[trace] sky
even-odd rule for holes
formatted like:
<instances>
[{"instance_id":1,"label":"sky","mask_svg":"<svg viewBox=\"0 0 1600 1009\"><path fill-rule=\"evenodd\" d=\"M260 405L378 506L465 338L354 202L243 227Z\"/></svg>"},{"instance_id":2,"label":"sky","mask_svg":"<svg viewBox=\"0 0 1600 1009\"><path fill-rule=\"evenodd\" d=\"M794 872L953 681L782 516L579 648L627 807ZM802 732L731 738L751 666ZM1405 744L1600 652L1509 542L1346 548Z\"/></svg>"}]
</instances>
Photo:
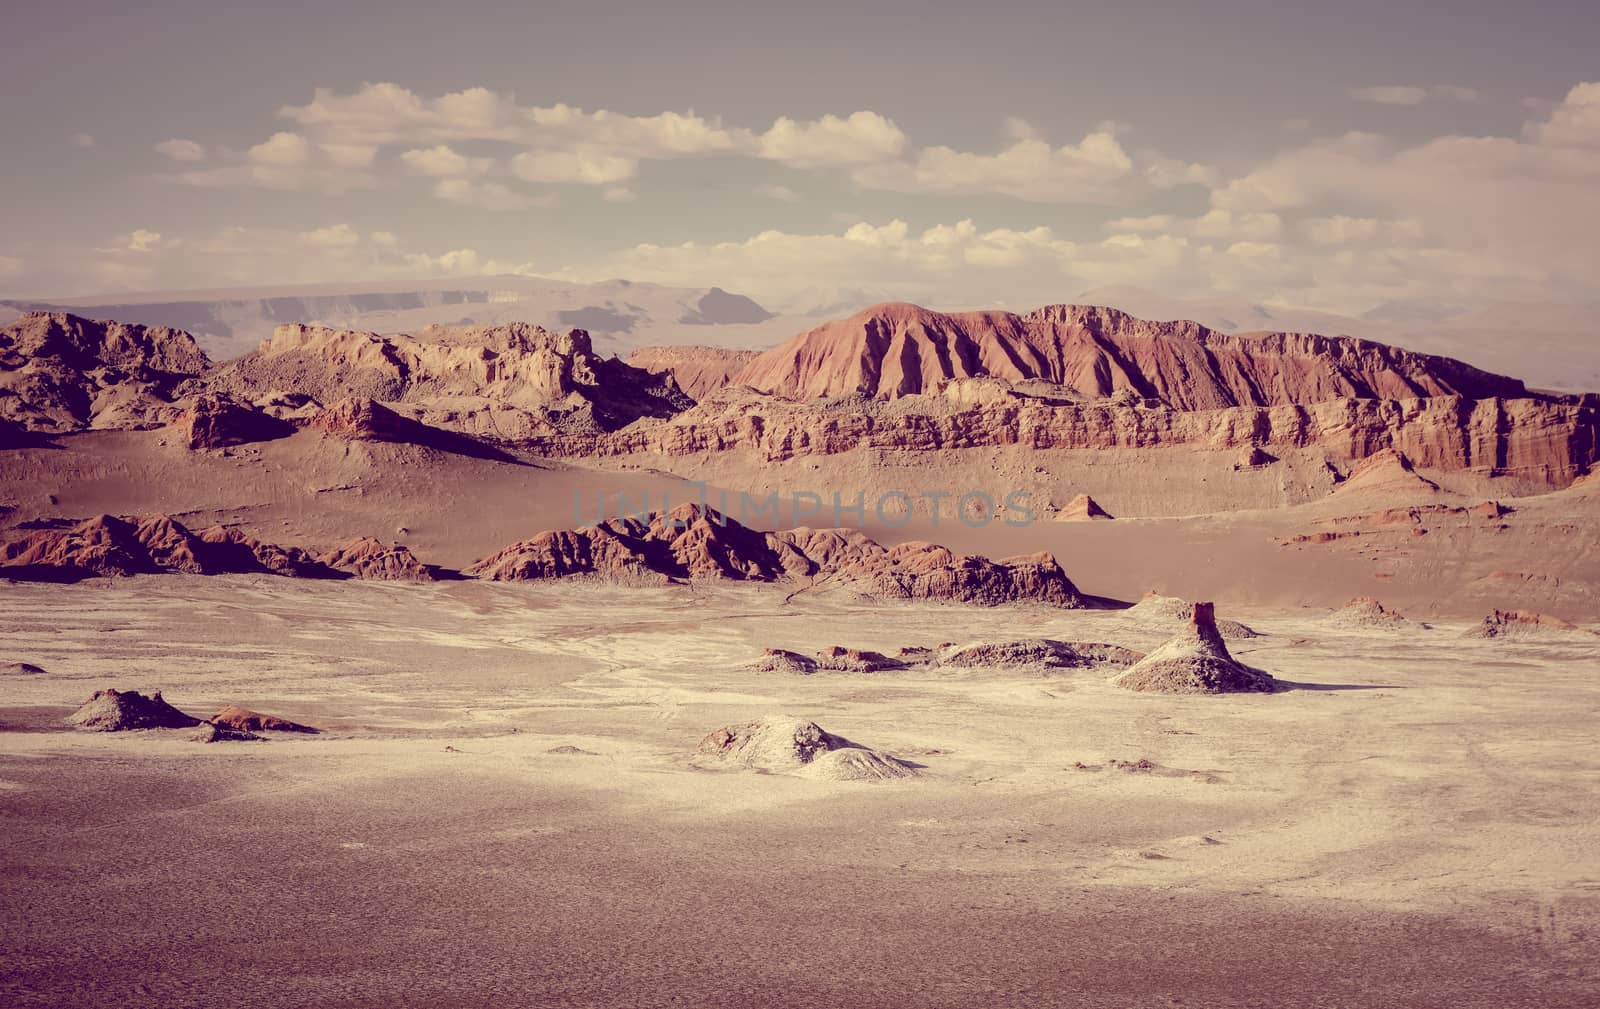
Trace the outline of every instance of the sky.
<instances>
[{"instance_id":1,"label":"sky","mask_svg":"<svg viewBox=\"0 0 1600 1009\"><path fill-rule=\"evenodd\" d=\"M40 298L229 287L384 281L504 273L726 287L788 311L891 297L941 307L1026 307L1116 285L1358 314L1385 306L1600 300L1600 4L1372 2L938 2L615 4L604 0L504 3L152 3L37 3L8 12L1 65L0 296Z\"/></svg>"}]
</instances>

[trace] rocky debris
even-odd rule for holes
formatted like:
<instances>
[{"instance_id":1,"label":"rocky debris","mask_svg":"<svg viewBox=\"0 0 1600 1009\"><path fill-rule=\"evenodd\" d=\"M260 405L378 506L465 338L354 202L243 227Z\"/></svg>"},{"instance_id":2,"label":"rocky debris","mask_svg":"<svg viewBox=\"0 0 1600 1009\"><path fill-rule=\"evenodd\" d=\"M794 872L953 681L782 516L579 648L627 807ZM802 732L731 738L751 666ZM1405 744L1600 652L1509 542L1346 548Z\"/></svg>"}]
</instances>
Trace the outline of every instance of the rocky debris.
<instances>
[{"instance_id":1,"label":"rocky debris","mask_svg":"<svg viewBox=\"0 0 1600 1009\"><path fill-rule=\"evenodd\" d=\"M436 580L436 569L417 560L407 547L401 544L387 545L373 537L355 537L322 556L322 560L329 567L349 573L360 579L371 580L420 582Z\"/></svg>"},{"instance_id":2,"label":"rocky debris","mask_svg":"<svg viewBox=\"0 0 1600 1009\"><path fill-rule=\"evenodd\" d=\"M1109 398L1119 393L1158 400L1181 410L1305 405L1339 399L1393 399L1418 397L1520 397L1527 394L1523 382L1481 371L1463 363L1351 338L1279 333L1230 336L1190 322L1150 322L1110 308L1055 304L1021 316L1006 312L941 313L906 304L877 305L802 334L757 357L732 381L800 400L856 394L885 399L924 393L943 380L982 377L1012 380L1043 379L1084 397Z\"/></svg>"},{"instance_id":3,"label":"rocky debris","mask_svg":"<svg viewBox=\"0 0 1600 1009\"><path fill-rule=\"evenodd\" d=\"M1155 649L1116 679L1117 685L1138 691L1177 694L1214 694L1240 692L1270 692L1277 689L1276 681L1264 671L1247 666L1233 659L1216 625L1212 603L1195 603L1190 623L1184 632Z\"/></svg>"},{"instance_id":4,"label":"rocky debris","mask_svg":"<svg viewBox=\"0 0 1600 1009\"><path fill-rule=\"evenodd\" d=\"M265 741L265 738L251 731L213 721L202 721L194 734L189 737L190 741L205 743L240 741Z\"/></svg>"},{"instance_id":5,"label":"rocky debris","mask_svg":"<svg viewBox=\"0 0 1600 1009\"><path fill-rule=\"evenodd\" d=\"M1161 595L1152 590L1148 592L1126 612L1131 616L1143 619L1186 625L1192 620L1193 604L1181 598ZM1224 639L1239 640L1260 637L1260 633L1240 622L1227 619L1213 620Z\"/></svg>"},{"instance_id":6,"label":"rocky debris","mask_svg":"<svg viewBox=\"0 0 1600 1009\"><path fill-rule=\"evenodd\" d=\"M1266 452L1260 446L1252 444L1243 449L1232 468L1236 471L1261 469L1279 461L1277 457Z\"/></svg>"},{"instance_id":7,"label":"rocky debris","mask_svg":"<svg viewBox=\"0 0 1600 1009\"><path fill-rule=\"evenodd\" d=\"M256 409L253 405L241 403L225 393L208 392L197 396L175 423L190 450L211 449L275 439L293 433L293 425Z\"/></svg>"},{"instance_id":8,"label":"rocky debris","mask_svg":"<svg viewBox=\"0 0 1600 1009\"><path fill-rule=\"evenodd\" d=\"M1439 493L1440 488L1438 484L1416 473L1413 462L1405 453L1393 448L1386 448L1364 458L1354 466L1332 493L1336 496L1350 496L1363 492L1378 492L1384 494L1405 494L1430 495Z\"/></svg>"},{"instance_id":9,"label":"rocky debris","mask_svg":"<svg viewBox=\"0 0 1600 1009\"><path fill-rule=\"evenodd\" d=\"M1578 640L1591 641L1600 638L1600 634L1557 617L1530 611L1503 611L1496 608L1476 627L1467 632L1466 637L1484 639Z\"/></svg>"},{"instance_id":10,"label":"rocky debris","mask_svg":"<svg viewBox=\"0 0 1600 1009\"><path fill-rule=\"evenodd\" d=\"M1344 539L1359 537L1361 533L1358 529L1348 531L1324 531L1280 537L1274 537L1273 541L1281 545L1319 545L1333 542Z\"/></svg>"},{"instance_id":11,"label":"rocky debris","mask_svg":"<svg viewBox=\"0 0 1600 1009\"><path fill-rule=\"evenodd\" d=\"M182 409L174 401L198 390L198 379L211 364L190 335L174 329L94 321L63 312L31 312L0 328L0 417L29 432L62 433L97 428L143 428L160 426L176 418Z\"/></svg>"},{"instance_id":12,"label":"rocky debris","mask_svg":"<svg viewBox=\"0 0 1600 1009\"><path fill-rule=\"evenodd\" d=\"M1087 494L1079 494L1057 513L1056 519L1064 521L1097 520L1109 520L1114 517L1107 512Z\"/></svg>"},{"instance_id":13,"label":"rocky debris","mask_svg":"<svg viewBox=\"0 0 1600 1009\"><path fill-rule=\"evenodd\" d=\"M917 773L912 765L887 754L872 750L823 730L816 723L785 716L774 716L742 725L726 727L709 734L699 743L697 762L703 766L750 769L769 773L792 774L828 780L881 780L910 777Z\"/></svg>"},{"instance_id":14,"label":"rocky debris","mask_svg":"<svg viewBox=\"0 0 1600 1009\"><path fill-rule=\"evenodd\" d=\"M1466 516L1496 520L1514 512L1515 509L1495 501L1486 501L1467 507L1438 503L1382 509L1366 515L1348 515L1318 520L1317 524L1334 526L1355 524L1372 526L1403 525L1416 526L1428 520L1437 518Z\"/></svg>"},{"instance_id":15,"label":"rocky debris","mask_svg":"<svg viewBox=\"0 0 1600 1009\"><path fill-rule=\"evenodd\" d=\"M1342 608L1330 616L1327 621L1330 626L1355 630L1397 630L1415 626L1412 622L1400 614L1385 607L1374 597L1357 597L1352 599Z\"/></svg>"},{"instance_id":16,"label":"rocky debris","mask_svg":"<svg viewBox=\"0 0 1600 1009\"><path fill-rule=\"evenodd\" d=\"M32 530L0 543L0 577L63 582L92 576L125 576L171 572L200 574L269 573L298 577L345 577L302 550L267 544L232 529L215 527L194 533L167 515L126 518L103 515L67 527Z\"/></svg>"},{"instance_id":17,"label":"rocky debris","mask_svg":"<svg viewBox=\"0 0 1600 1009\"><path fill-rule=\"evenodd\" d=\"M904 667L904 662L873 651L834 645L826 647L818 652L816 658L817 667L822 670L848 672L874 672Z\"/></svg>"},{"instance_id":18,"label":"rocky debris","mask_svg":"<svg viewBox=\"0 0 1600 1009\"><path fill-rule=\"evenodd\" d=\"M808 675L817 671L819 665L815 659L797 652L779 648L766 648L761 658L750 664L752 671L774 673L790 673Z\"/></svg>"},{"instance_id":19,"label":"rocky debris","mask_svg":"<svg viewBox=\"0 0 1600 1009\"><path fill-rule=\"evenodd\" d=\"M1061 641L1050 639L1035 638L948 646L938 651L937 660L940 666L993 669L1032 668L1059 669L1125 669L1143 657L1141 653L1112 644Z\"/></svg>"},{"instance_id":20,"label":"rocky debris","mask_svg":"<svg viewBox=\"0 0 1600 1009\"><path fill-rule=\"evenodd\" d=\"M415 335L382 336L306 325L281 325L259 349L222 368L208 380L212 387L253 399L272 390L290 390L329 404L347 398L403 406L423 425L513 441L550 433L595 433L619 429L642 417L669 417L693 404L669 375L658 375L594 353L588 333L578 329L560 335L523 322L491 326L431 327Z\"/></svg>"},{"instance_id":21,"label":"rocky debris","mask_svg":"<svg viewBox=\"0 0 1600 1009\"><path fill-rule=\"evenodd\" d=\"M28 662L9 662L0 664L0 675L38 675L47 673L44 668Z\"/></svg>"},{"instance_id":22,"label":"rocky debris","mask_svg":"<svg viewBox=\"0 0 1600 1009\"><path fill-rule=\"evenodd\" d=\"M759 355L758 351L729 349L704 346L645 346L635 350L626 358L629 365L653 373L669 373L686 395L697 401L728 384L734 374L740 371Z\"/></svg>"},{"instance_id":23,"label":"rocky debris","mask_svg":"<svg viewBox=\"0 0 1600 1009\"><path fill-rule=\"evenodd\" d=\"M545 532L473 563L467 573L494 580L526 580L588 575L624 580L708 578L824 585L877 598L945 600L989 605L1032 600L1064 608L1078 608L1086 603L1050 553L1044 553L998 560L956 554L943 547L915 541L885 548L856 530L801 528L778 533L758 533L708 507L686 503L665 514L653 513L646 519L611 519L596 526Z\"/></svg>"},{"instance_id":24,"label":"rocky debris","mask_svg":"<svg viewBox=\"0 0 1600 1009\"><path fill-rule=\"evenodd\" d=\"M147 697L136 691L124 692L109 688L97 691L67 719L68 723L85 730L100 731L122 731L163 728L191 728L201 724L201 720L180 711L165 701L159 691Z\"/></svg>"},{"instance_id":25,"label":"rocky debris","mask_svg":"<svg viewBox=\"0 0 1600 1009\"><path fill-rule=\"evenodd\" d=\"M207 721L211 724L244 732L255 732L266 731L317 734L320 730L285 719L260 713L235 705L228 705Z\"/></svg>"},{"instance_id":26,"label":"rocky debris","mask_svg":"<svg viewBox=\"0 0 1600 1009\"><path fill-rule=\"evenodd\" d=\"M549 749L545 752L554 755L583 756L599 756L599 754L581 748L570 744L564 744Z\"/></svg>"}]
</instances>

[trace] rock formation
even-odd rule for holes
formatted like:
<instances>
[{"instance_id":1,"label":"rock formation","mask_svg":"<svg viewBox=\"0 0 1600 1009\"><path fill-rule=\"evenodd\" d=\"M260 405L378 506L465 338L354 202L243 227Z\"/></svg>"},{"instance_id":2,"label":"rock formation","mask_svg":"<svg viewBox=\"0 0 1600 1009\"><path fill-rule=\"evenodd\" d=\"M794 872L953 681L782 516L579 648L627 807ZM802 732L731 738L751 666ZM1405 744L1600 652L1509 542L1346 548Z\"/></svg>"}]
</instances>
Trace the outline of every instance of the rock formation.
<instances>
[{"instance_id":1,"label":"rock formation","mask_svg":"<svg viewBox=\"0 0 1600 1009\"><path fill-rule=\"evenodd\" d=\"M293 432L293 425L256 409L253 405L241 403L225 393L208 392L197 396L176 422L190 449L212 449L284 437Z\"/></svg>"},{"instance_id":2,"label":"rock formation","mask_svg":"<svg viewBox=\"0 0 1600 1009\"><path fill-rule=\"evenodd\" d=\"M174 572L198 574L268 573L299 577L345 577L300 549L264 543L234 529L214 527L194 533L165 514L126 519L103 514L65 529L28 530L0 544L0 576L20 579L58 581L97 576L120 576Z\"/></svg>"},{"instance_id":3,"label":"rock formation","mask_svg":"<svg viewBox=\"0 0 1600 1009\"><path fill-rule=\"evenodd\" d=\"M761 352L701 346L649 346L636 349L627 357L627 364L654 373L669 373L686 395L697 401L728 384L732 377L751 363Z\"/></svg>"},{"instance_id":4,"label":"rock formation","mask_svg":"<svg viewBox=\"0 0 1600 1009\"><path fill-rule=\"evenodd\" d=\"M158 728L188 728L200 725L201 720L180 711L165 701L159 691L147 697L135 691L122 692L112 688L97 691L67 719L68 723L85 730L100 731L121 731Z\"/></svg>"},{"instance_id":5,"label":"rock formation","mask_svg":"<svg viewBox=\"0 0 1600 1009\"><path fill-rule=\"evenodd\" d=\"M1093 498L1086 494L1079 494L1057 513L1055 519L1063 521L1109 520L1114 518L1102 508Z\"/></svg>"},{"instance_id":6,"label":"rock formation","mask_svg":"<svg viewBox=\"0 0 1600 1009\"><path fill-rule=\"evenodd\" d=\"M280 326L258 350L220 369L208 381L212 387L253 399L272 390L292 390L328 404L341 399L369 400L386 405L404 404L422 424L511 441L558 432L589 434L618 429L642 417L666 417L693 403L670 378L595 355L585 330L557 334L520 322L490 327L431 327L415 335L384 336L303 325Z\"/></svg>"},{"instance_id":7,"label":"rock formation","mask_svg":"<svg viewBox=\"0 0 1600 1009\"><path fill-rule=\"evenodd\" d=\"M993 669L1040 668L1045 669L1125 669L1143 657L1141 653L1112 644L1061 641L1050 639L1022 639L947 646L938 652L936 659L939 665L950 667Z\"/></svg>"},{"instance_id":8,"label":"rock formation","mask_svg":"<svg viewBox=\"0 0 1600 1009\"><path fill-rule=\"evenodd\" d=\"M1115 681L1120 686L1139 691L1178 694L1214 694L1240 692L1270 692L1278 688L1275 680L1266 672L1247 666L1233 659L1216 625L1212 603L1196 603L1193 607L1190 623L1184 632L1160 646L1133 665Z\"/></svg>"},{"instance_id":9,"label":"rock formation","mask_svg":"<svg viewBox=\"0 0 1600 1009\"><path fill-rule=\"evenodd\" d=\"M95 428L139 428L160 426L176 417L183 409L173 401L199 389L196 381L210 366L208 359L189 335L178 330L89 320L65 313L28 313L9 325L0 326L0 420L8 420L31 432L62 433Z\"/></svg>"},{"instance_id":10,"label":"rock formation","mask_svg":"<svg viewBox=\"0 0 1600 1009\"><path fill-rule=\"evenodd\" d=\"M272 731L316 734L320 730L285 719L264 714L234 705L228 705L207 721L212 724L246 732Z\"/></svg>"},{"instance_id":11,"label":"rock formation","mask_svg":"<svg viewBox=\"0 0 1600 1009\"><path fill-rule=\"evenodd\" d=\"M881 780L910 777L916 773L913 766L892 756L871 750L821 729L816 723L787 717L770 717L746 724L720 729L703 738L697 750L699 761L706 766L750 769L782 774L794 774L828 780Z\"/></svg>"},{"instance_id":12,"label":"rock formation","mask_svg":"<svg viewBox=\"0 0 1600 1009\"><path fill-rule=\"evenodd\" d=\"M1130 616L1155 622L1185 625L1191 621L1195 605L1179 597L1161 595L1152 590L1148 592L1133 606L1126 611ZM1216 620L1213 616L1214 624L1225 639L1236 640L1260 637L1259 633L1243 623L1227 619Z\"/></svg>"},{"instance_id":13,"label":"rock formation","mask_svg":"<svg viewBox=\"0 0 1600 1009\"><path fill-rule=\"evenodd\" d=\"M1415 626L1412 622L1400 614L1383 606L1375 597L1356 597L1329 617L1327 623L1338 628L1356 630L1396 630Z\"/></svg>"},{"instance_id":14,"label":"rock formation","mask_svg":"<svg viewBox=\"0 0 1600 1009\"><path fill-rule=\"evenodd\" d=\"M1459 362L1351 338L1279 333L1232 336L1189 322L1149 322L1110 308L1055 304L1021 316L1003 312L939 313L908 304L881 304L800 335L755 359L733 381L797 399L861 394L874 398L892 398L930 391L940 380L987 376L1011 380L1042 379L1089 398L1109 398L1123 391L1182 410L1209 410L1240 406L1305 405L1337 399L1396 399L1438 396L1521 397L1527 392L1520 381L1483 372Z\"/></svg>"},{"instance_id":15,"label":"rock formation","mask_svg":"<svg viewBox=\"0 0 1600 1009\"><path fill-rule=\"evenodd\" d=\"M265 738L251 731L213 721L202 721L194 734L189 737L190 741L205 743L240 741L264 741Z\"/></svg>"},{"instance_id":16,"label":"rock formation","mask_svg":"<svg viewBox=\"0 0 1600 1009\"><path fill-rule=\"evenodd\" d=\"M1467 638L1500 639L1563 640L1589 642L1600 641L1600 634L1554 616L1528 611L1503 611L1495 608L1478 626L1467 632Z\"/></svg>"},{"instance_id":17,"label":"rock formation","mask_svg":"<svg viewBox=\"0 0 1600 1009\"><path fill-rule=\"evenodd\" d=\"M1067 608L1082 607L1085 601L1051 554L1043 553L999 560L960 555L930 543L908 542L886 548L855 530L801 528L777 533L758 533L710 508L686 503L665 514L653 513L646 519L610 519L595 526L544 532L472 564L466 573L494 580L532 580L582 575L657 581L708 578L826 585L880 598L947 600L992 605L1023 600Z\"/></svg>"},{"instance_id":18,"label":"rock formation","mask_svg":"<svg viewBox=\"0 0 1600 1009\"><path fill-rule=\"evenodd\" d=\"M436 580L436 569L417 560L407 547L401 544L387 545L372 537L357 537L346 542L323 556L322 561L332 568L350 573L358 578L370 580L422 582Z\"/></svg>"}]
</instances>

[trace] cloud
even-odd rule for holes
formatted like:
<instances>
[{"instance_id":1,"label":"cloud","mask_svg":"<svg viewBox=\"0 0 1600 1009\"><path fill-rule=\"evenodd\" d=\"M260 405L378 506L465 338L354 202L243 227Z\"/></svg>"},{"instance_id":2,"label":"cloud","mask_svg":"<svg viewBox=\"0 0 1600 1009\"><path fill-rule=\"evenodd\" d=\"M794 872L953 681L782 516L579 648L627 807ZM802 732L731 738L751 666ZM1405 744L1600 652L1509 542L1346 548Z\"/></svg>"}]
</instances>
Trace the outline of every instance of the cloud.
<instances>
[{"instance_id":1,"label":"cloud","mask_svg":"<svg viewBox=\"0 0 1600 1009\"><path fill-rule=\"evenodd\" d=\"M603 194L603 198L606 202L617 203L627 203L637 201L638 195L631 188L618 186L608 189Z\"/></svg>"},{"instance_id":2,"label":"cloud","mask_svg":"<svg viewBox=\"0 0 1600 1009\"><path fill-rule=\"evenodd\" d=\"M128 250L136 252L146 252L160 247L162 239L161 233L140 229L131 233L127 238L125 246Z\"/></svg>"},{"instance_id":3,"label":"cloud","mask_svg":"<svg viewBox=\"0 0 1600 1009\"><path fill-rule=\"evenodd\" d=\"M214 167L190 169L164 178L177 183L205 188L250 187L287 191L317 190L334 193L373 186L376 180L368 170L375 159L376 148L368 145L318 142L297 133L281 131L241 153L224 151L224 163Z\"/></svg>"},{"instance_id":4,"label":"cloud","mask_svg":"<svg viewBox=\"0 0 1600 1009\"><path fill-rule=\"evenodd\" d=\"M190 163L204 161L206 157L206 150L204 146L192 140L173 138L153 145L153 149L173 161Z\"/></svg>"},{"instance_id":5,"label":"cloud","mask_svg":"<svg viewBox=\"0 0 1600 1009\"><path fill-rule=\"evenodd\" d=\"M757 195L780 202L789 203L799 202L800 196L796 191L787 186L778 184L766 184L756 187Z\"/></svg>"},{"instance_id":6,"label":"cloud","mask_svg":"<svg viewBox=\"0 0 1600 1009\"><path fill-rule=\"evenodd\" d=\"M438 198L455 204L493 211L515 211L552 206L558 199L550 194L533 195L513 190L503 184L491 181L479 182L464 178L438 178L432 193Z\"/></svg>"},{"instance_id":7,"label":"cloud","mask_svg":"<svg viewBox=\"0 0 1600 1009\"><path fill-rule=\"evenodd\" d=\"M638 161L633 158L611 154L595 149L586 148L570 151L531 151L516 155L511 162L511 173L526 181L541 183L570 183L592 185L609 185L633 178L637 174Z\"/></svg>"},{"instance_id":8,"label":"cloud","mask_svg":"<svg viewBox=\"0 0 1600 1009\"><path fill-rule=\"evenodd\" d=\"M896 157L906 147L907 137L892 121L873 111L857 111L844 118L829 114L808 123L780 116L755 142L754 150L758 157L802 168L835 165L871 164Z\"/></svg>"},{"instance_id":9,"label":"cloud","mask_svg":"<svg viewBox=\"0 0 1600 1009\"><path fill-rule=\"evenodd\" d=\"M1349 94L1355 100L1395 106L1414 106L1423 104L1431 99L1464 103L1477 102L1480 98L1479 92L1472 88L1453 85L1439 85L1428 87L1405 85L1383 85L1350 89Z\"/></svg>"},{"instance_id":10,"label":"cloud","mask_svg":"<svg viewBox=\"0 0 1600 1009\"><path fill-rule=\"evenodd\" d=\"M96 140L91 134L80 132L73 135L71 141L74 146L81 149L92 149L96 147Z\"/></svg>"},{"instance_id":11,"label":"cloud","mask_svg":"<svg viewBox=\"0 0 1600 1009\"><path fill-rule=\"evenodd\" d=\"M398 158L411 173L434 178L463 178L481 175L488 171L492 165L492 160L487 158L469 158L458 153L449 146L441 144L427 149L414 149L403 152Z\"/></svg>"}]
</instances>

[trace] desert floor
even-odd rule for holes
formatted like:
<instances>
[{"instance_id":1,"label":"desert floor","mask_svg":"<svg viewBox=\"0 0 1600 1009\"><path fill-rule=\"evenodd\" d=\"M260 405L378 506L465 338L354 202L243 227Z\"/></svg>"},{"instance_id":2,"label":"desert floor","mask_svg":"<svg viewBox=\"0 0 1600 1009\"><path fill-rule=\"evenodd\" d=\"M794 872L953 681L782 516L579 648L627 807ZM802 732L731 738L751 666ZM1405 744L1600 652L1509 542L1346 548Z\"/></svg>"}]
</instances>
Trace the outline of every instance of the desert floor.
<instances>
[{"instance_id":1,"label":"desert floor","mask_svg":"<svg viewBox=\"0 0 1600 1009\"><path fill-rule=\"evenodd\" d=\"M1224 611L1266 634L1231 644L1236 655L1301 686L1272 696L1170 697L1124 692L1096 673L759 674L742 667L766 648L873 647L1039 636L1153 647L1172 629L1128 612L874 604L739 585L636 589L600 585L319 583L259 577L154 576L58 586L0 585L0 662L35 662L45 674L4 674L0 711L0 1003L10 1006L796 1005L824 1000L855 1006L1593 1006L1600 988L1600 649L1589 645L1463 639L1465 621L1394 631L1332 629L1325 610ZM923 766L913 780L859 783L697 769L690 761L706 732L771 713L788 713ZM104 734L67 731L60 720L96 688L152 689L201 718L230 702L324 727L323 735L204 746L183 731Z\"/></svg>"}]
</instances>

